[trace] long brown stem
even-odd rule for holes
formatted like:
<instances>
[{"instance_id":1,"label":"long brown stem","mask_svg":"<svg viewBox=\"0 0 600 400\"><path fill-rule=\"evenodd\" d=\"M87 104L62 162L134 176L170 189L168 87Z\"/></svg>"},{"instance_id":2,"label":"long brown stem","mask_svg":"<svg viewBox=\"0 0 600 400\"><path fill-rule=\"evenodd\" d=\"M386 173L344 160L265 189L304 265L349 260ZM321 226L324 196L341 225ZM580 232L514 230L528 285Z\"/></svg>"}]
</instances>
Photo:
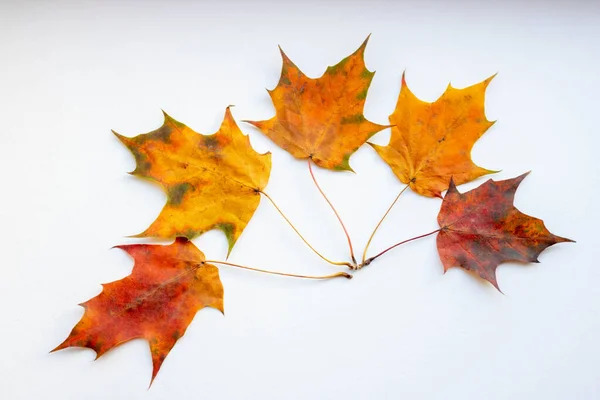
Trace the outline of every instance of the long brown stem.
<instances>
[{"instance_id":1,"label":"long brown stem","mask_svg":"<svg viewBox=\"0 0 600 400\"><path fill-rule=\"evenodd\" d=\"M410 185L406 185L399 193L389 207L372 232L371 236L369 238L364 250L362 257L362 263L364 264L366 257L368 249L378 229L389 213L396 203L400 197L406 190L409 186Z\"/></svg>"},{"instance_id":2,"label":"long brown stem","mask_svg":"<svg viewBox=\"0 0 600 400\"><path fill-rule=\"evenodd\" d=\"M366 261L361 264L361 268L368 265L373 261L384 254L393 249L403 244L422 238L432 235L440 231L442 229L438 229L431 232L421 235L405 240L393 245L374 256L367 259Z\"/></svg>"},{"instance_id":3,"label":"long brown stem","mask_svg":"<svg viewBox=\"0 0 600 400\"><path fill-rule=\"evenodd\" d=\"M347 262L336 262L329 259L324 256L311 245L298 230L292 223L278 206L272 198L265 192L261 191L260 193L266 197L271 203L274 207L295 232L313 252L325 261L333 265L348 266L349 268L353 268L353 265Z\"/></svg>"},{"instance_id":4,"label":"long brown stem","mask_svg":"<svg viewBox=\"0 0 600 400\"><path fill-rule=\"evenodd\" d=\"M345 272L339 272L334 274L323 276L311 276L285 273L253 268L241 265L228 262L212 260L207 260L202 263L221 264L234 267L263 273L283 276L300 278L309 279L314 279L321 280L334 278L339 277L343 277L348 279L352 279L352 275Z\"/></svg>"},{"instance_id":5,"label":"long brown stem","mask_svg":"<svg viewBox=\"0 0 600 400\"><path fill-rule=\"evenodd\" d=\"M329 205L333 211L337 218L346 236L349 248L352 261L355 267L357 265L356 261L351 240L347 230L342 220L337 211L331 202L325 194L318 183L312 169L312 161L309 157L308 162L309 172L310 172L312 179L320 193Z\"/></svg>"}]
</instances>

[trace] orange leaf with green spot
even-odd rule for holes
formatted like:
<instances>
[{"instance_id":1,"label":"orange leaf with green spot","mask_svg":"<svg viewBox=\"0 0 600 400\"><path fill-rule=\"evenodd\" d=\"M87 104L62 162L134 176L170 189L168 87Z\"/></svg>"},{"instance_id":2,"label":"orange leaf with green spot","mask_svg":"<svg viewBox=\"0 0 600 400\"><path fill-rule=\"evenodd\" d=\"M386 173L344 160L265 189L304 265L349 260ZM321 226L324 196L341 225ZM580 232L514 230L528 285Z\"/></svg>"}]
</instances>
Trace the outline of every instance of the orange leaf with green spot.
<instances>
[{"instance_id":1,"label":"orange leaf with green spot","mask_svg":"<svg viewBox=\"0 0 600 400\"><path fill-rule=\"evenodd\" d=\"M389 116L392 127L391 139L387 147L369 143L389 166L401 182L409 185L414 192L431 197L441 197L441 192L447 188L451 177L459 185L473 180L483 175L498 172L482 168L473 163L470 153L474 144L495 122L487 120L484 110L485 91L493 76L475 85L462 89L457 89L449 86L439 99L432 103L421 101L408 89L403 73L401 89L395 111Z\"/></svg>"},{"instance_id":2,"label":"orange leaf with green spot","mask_svg":"<svg viewBox=\"0 0 600 400\"><path fill-rule=\"evenodd\" d=\"M81 304L86 309L83 317L73 329L67 339L52 351L56 351L69 347L86 347L95 351L98 358L111 349L127 341L138 338L146 339L149 343L153 363L152 382L156 376L164 360L179 338L183 335L197 312L204 307L211 307L223 312L223 288L217 267L204 263L205 257L201 251L185 238L178 238L175 242L167 246L138 244L116 246L131 255L135 262L131 275L117 281L103 285L103 290L99 295Z\"/></svg>"},{"instance_id":3,"label":"orange leaf with green spot","mask_svg":"<svg viewBox=\"0 0 600 400\"><path fill-rule=\"evenodd\" d=\"M212 135L201 135L165 114L164 125L157 130L131 138L114 133L132 152L136 160L136 168L131 174L157 182L167 193L167 202L157 219L137 237L151 236L164 238L183 237L191 239L211 229L220 229L226 234L230 251L253 215L260 202L260 193L268 183L271 166L270 153L260 154L252 149L248 137L242 134L234 120L228 107L222 124L218 132Z\"/></svg>"},{"instance_id":4,"label":"orange leaf with green spot","mask_svg":"<svg viewBox=\"0 0 600 400\"><path fill-rule=\"evenodd\" d=\"M268 91L275 107L276 115L268 121L246 121L254 125L279 146L295 157L301 159L311 158L317 165L327 169L350 170L349 157L373 135L386 127L369 121L362 115L367 92L374 74L366 68L364 61L364 53L368 39L357 50L334 66L330 66L320 78L314 79L308 77L281 51L283 62L280 80L275 89Z\"/></svg>"},{"instance_id":5,"label":"orange leaf with green spot","mask_svg":"<svg viewBox=\"0 0 600 400\"><path fill-rule=\"evenodd\" d=\"M464 193L459 193L452 179L443 201L438 217L438 222L441 229L437 236L437 248L445 270L457 266L473 272L491 283L499 290L496 278L496 269L499 264L510 261L527 262L538 262L538 256L544 249L557 243L573 241L548 232L542 220L524 214L514 207L513 203L515 192L527 173L515 178L499 181L489 180L477 188Z\"/></svg>"}]
</instances>

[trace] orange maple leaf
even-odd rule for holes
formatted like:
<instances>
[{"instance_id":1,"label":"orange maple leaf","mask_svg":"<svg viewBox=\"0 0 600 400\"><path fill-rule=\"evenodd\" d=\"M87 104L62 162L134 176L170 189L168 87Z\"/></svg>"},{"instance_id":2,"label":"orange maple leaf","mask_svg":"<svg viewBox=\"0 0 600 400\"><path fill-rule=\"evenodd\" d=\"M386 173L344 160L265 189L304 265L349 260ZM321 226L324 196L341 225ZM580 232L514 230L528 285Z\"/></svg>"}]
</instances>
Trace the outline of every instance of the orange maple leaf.
<instances>
[{"instance_id":1,"label":"orange maple leaf","mask_svg":"<svg viewBox=\"0 0 600 400\"><path fill-rule=\"evenodd\" d=\"M560 242L572 242L572 240L554 235L548 231L542 220L524 214L514 207L513 202L515 193L519 185L528 173L515 178L499 181L489 180L477 188L461 194L452 180L443 201L438 217L438 222L441 229L437 236L437 249L445 270L457 266L476 273L499 289L496 277L496 269L499 264L510 261L531 262L538 262L537 256L546 248Z\"/></svg>"},{"instance_id":2,"label":"orange maple leaf","mask_svg":"<svg viewBox=\"0 0 600 400\"><path fill-rule=\"evenodd\" d=\"M267 121L245 121L254 125L279 146L295 157L301 159L309 158L322 168L341 170L351 170L349 163L350 156L373 135L388 126L376 124L367 120L362 113L368 89L375 73L366 68L364 61L364 51L368 41L368 37L355 52L334 66L330 66L320 78L314 79L308 77L281 51L283 62L279 83L274 90L269 90L277 114Z\"/></svg>"},{"instance_id":3,"label":"orange maple leaf","mask_svg":"<svg viewBox=\"0 0 600 400\"><path fill-rule=\"evenodd\" d=\"M260 202L260 193L268 183L271 166L270 153L260 154L252 149L248 137L242 134L234 120L228 107L222 124L218 132L212 135L201 135L165 114L165 123L157 130L131 138L122 136L113 131L135 156L137 166L131 174L150 179L158 183L167 193L167 202L157 219L137 237L149 236L166 238L183 237L191 239L211 229L220 229L226 234L230 251L253 215Z\"/></svg>"},{"instance_id":4,"label":"orange maple leaf","mask_svg":"<svg viewBox=\"0 0 600 400\"><path fill-rule=\"evenodd\" d=\"M457 89L449 86L439 99L432 103L421 101L409 90L403 73L401 89L395 111L389 117L392 125L390 142L386 147L369 143L389 166L401 182L409 185L414 192L430 197L441 197L441 192L447 189L451 176L456 184L462 184L473 180L483 175L498 172L479 167L472 162L470 154L474 144L495 122L487 120L484 110L485 91L493 76L475 85L462 89Z\"/></svg>"},{"instance_id":5,"label":"orange maple leaf","mask_svg":"<svg viewBox=\"0 0 600 400\"><path fill-rule=\"evenodd\" d=\"M172 244L167 246L138 244L116 246L130 254L135 262L131 275L117 281L103 285L103 291L97 296L80 305L86 309L83 317L73 329L67 339L52 351L56 351L69 347L86 347L95 351L98 358L111 349L131 339L142 338L149 342L153 365L152 382L156 376L164 360L179 338L183 336L197 311L205 307L212 307L223 312L223 288L217 267L203 262L205 258L203 253L185 238L179 238Z\"/></svg>"}]
</instances>

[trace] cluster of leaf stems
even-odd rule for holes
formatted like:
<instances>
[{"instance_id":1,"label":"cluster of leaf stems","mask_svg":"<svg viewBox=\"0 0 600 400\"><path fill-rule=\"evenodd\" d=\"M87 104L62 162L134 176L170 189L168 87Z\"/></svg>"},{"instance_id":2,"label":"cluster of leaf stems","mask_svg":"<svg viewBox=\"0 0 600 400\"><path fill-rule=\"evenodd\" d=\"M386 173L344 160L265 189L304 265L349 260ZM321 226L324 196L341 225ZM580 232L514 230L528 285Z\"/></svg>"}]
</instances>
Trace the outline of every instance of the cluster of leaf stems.
<instances>
[{"instance_id":1,"label":"cluster of leaf stems","mask_svg":"<svg viewBox=\"0 0 600 400\"><path fill-rule=\"evenodd\" d=\"M293 230L312 251L323 260L330 264L340 266L345 266L354 271L359 270L369 265L376 259L393 249L399 246L434 234L440 231L439 229L401 241L381 251L377 254L367 258L367 253L370 245L377 231L401 196L409 187L409 185L405 185L395 198L375 227L370 236L364 249L360 263L357 260L349 233L342 219L336 209L319 184L315 176L312 165L312 161L309 157L308 162L308 169L313 182L320 193L332 210L340 224L346 237L349 249L351 261L334 261L326 257L317 250L299 231L289 219L269 194L263 191L258 192L266 197ZM346 272L340 272L328 275L320 276L314 276L286 273L254 268L233 263L214 260L206 260L205 263L220 264L269 274L308 279L329 279L339 277L350 279L354 276Z\"/></svg>"}]
</instances>

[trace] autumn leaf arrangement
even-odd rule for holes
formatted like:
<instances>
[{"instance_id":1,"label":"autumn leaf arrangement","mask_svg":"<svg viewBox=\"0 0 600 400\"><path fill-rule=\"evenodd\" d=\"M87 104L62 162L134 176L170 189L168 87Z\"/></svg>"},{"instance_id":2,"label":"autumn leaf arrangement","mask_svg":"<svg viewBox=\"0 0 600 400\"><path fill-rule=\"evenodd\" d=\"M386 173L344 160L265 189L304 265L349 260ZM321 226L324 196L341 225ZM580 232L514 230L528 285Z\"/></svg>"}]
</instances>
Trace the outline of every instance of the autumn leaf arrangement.
<instances>
[{"instance_id":1,"label":"autumn leaf arrangement","mask_svg":"<svg viewBox=\"0 0 600 400\"><path fill-rule=\"evenodd\" d=\"M149 342L153 366L151 384L167 355L201 308L211 307L224 312L223 288L216 265L241 268L271 274L310 279L352 278L352 272L368 266L377 259L400 245L432 235L437 235L437 249L444 268L460 267L489 282L497 289L496 268L503 262L538 262L537 256L550 245L571 240L551 234L541 220L522 213L512 205L516 190L527 174L501 181L489 180L473 190L461 193L456 186L494 172L475 165L470 156L473 145L495 122L486 119L484 108L485 91L493 76L465 89L450 87L433 103L421 101L410 91L403 75L396 108L389 118L389 125L377 124L366 119L362 112L374 73L366 68L364 58L368 38L355 52L327 70L319 79L308 78L281 50L283 62L279 83L269 93L275 108L275 117L264 121L247 121L294 157L305 161L316 187L335 214L347 238L350 259L342 261L331 260L320 253L300 233L266 190L271 168L271 153L261 154L254 151L247 136L242 134L228 107L219 131L211 135L200 134L165 113L163 125L155 131L130 137L113 132L135 157L136 165L133 175L155 181L167 193L167 202L155 221L137 237L175 239L171 245L135 244L116 246L134 259L133 273L123 279L104 285L99 295L83 303L84 315L65 340L52 351L73 347L86 347L96 351L97 358L118 345L135 338L143 338ZM271 203L307 246L325 262L349 269L326 276L307 276L259 269L217 260L208 260L190 240L210 230L219 229L226 235L230 253L263 198ZM316 179L314 167L351 172L349 158L364 143L369 144L405 185L376 226L360 257L355 254L351 239L340 217ZM378 229L400 196L409 189L421 196L442 198L438 219L439 229L400 242L367 258L369 246ZM391 128L391 139L386 147L367 142L373 135L386 128Z\"/></svg>"}]
</instances>

